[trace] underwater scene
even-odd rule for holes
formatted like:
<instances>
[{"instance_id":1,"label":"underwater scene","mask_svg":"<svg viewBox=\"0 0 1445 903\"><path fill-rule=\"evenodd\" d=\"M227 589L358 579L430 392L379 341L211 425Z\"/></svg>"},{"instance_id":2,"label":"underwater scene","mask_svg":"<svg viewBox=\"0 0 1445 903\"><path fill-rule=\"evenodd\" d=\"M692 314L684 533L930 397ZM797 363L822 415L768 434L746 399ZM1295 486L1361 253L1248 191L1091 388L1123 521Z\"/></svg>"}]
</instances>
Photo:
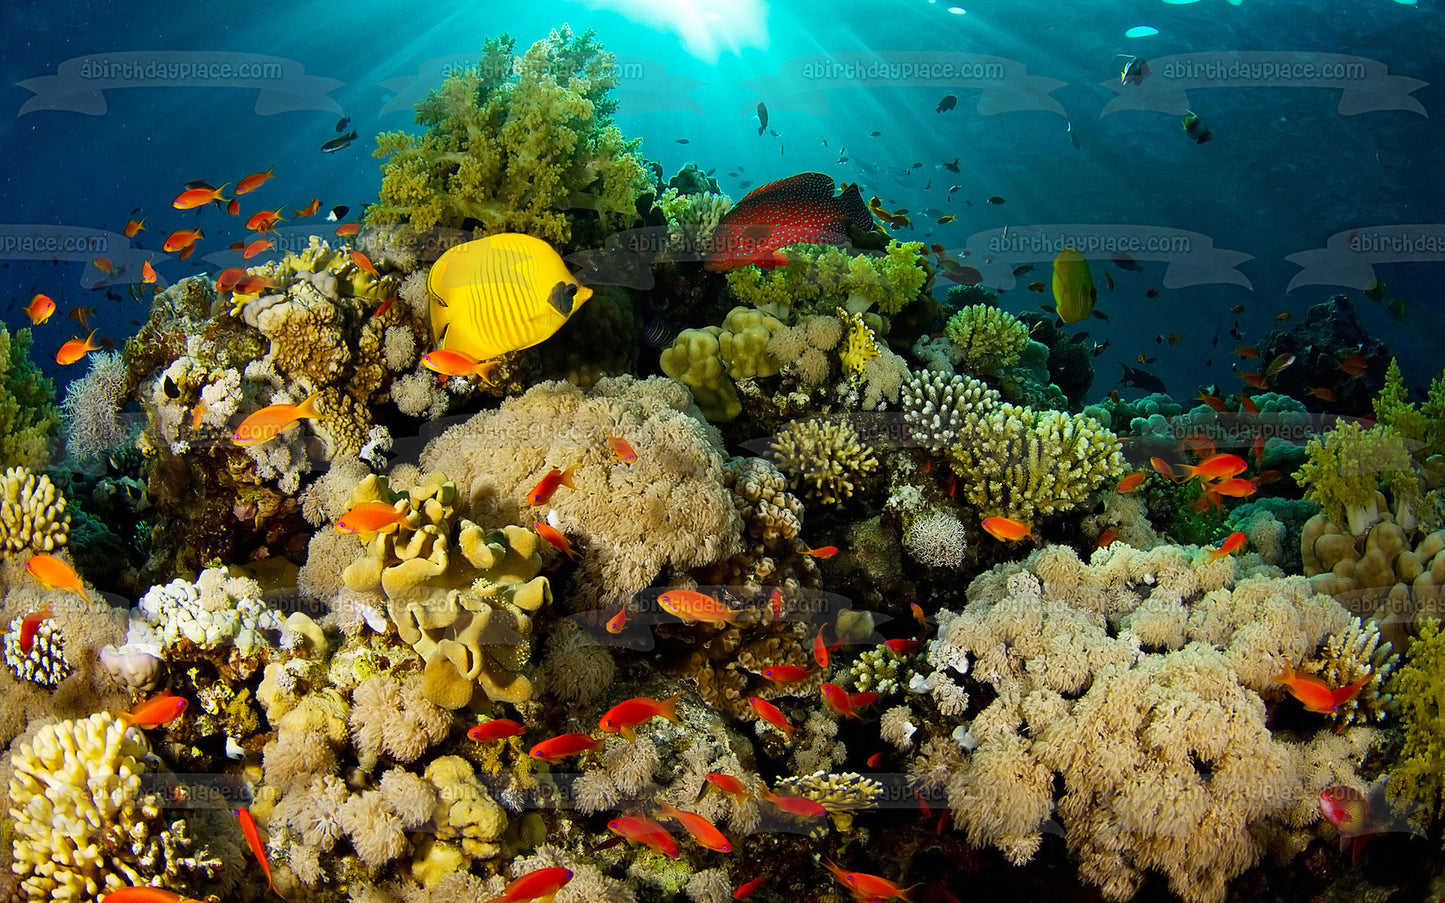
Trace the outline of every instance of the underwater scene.
<instances>
[{"instance_id":1,"label":"underwater scene","mask_svg":"<svg viewBox=\"0 0 1445 903\"><path fill-rule=\"evenodd\" d=\"M7 0L0 12L0 744L0 903L976 903L1434 903L1445 900L1445 374L1440 287L1445 269L1445 19L1435 0L888 0L637 0L181 4Z\"/></svg>"}]
</instances>

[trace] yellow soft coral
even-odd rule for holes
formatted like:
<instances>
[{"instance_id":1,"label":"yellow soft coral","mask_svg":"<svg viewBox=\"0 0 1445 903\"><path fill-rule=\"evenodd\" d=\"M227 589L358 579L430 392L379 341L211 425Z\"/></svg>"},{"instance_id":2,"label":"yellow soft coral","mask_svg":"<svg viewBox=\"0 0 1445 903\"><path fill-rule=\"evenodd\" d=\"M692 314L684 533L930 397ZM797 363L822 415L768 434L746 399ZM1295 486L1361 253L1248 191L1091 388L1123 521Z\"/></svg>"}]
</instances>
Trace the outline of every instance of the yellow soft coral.
<instances>
[{"instance_id":1,"label":"yellow soft coral","mask_svg":"<svg viewBox=\"0 0 1445 903\"><path fill-rule=\"evenodd\" d=\"M863 378L867 362L880 354L875 335L864 321L861 314L849 312L837 307L836 312L847 328L845 347L841 354L841 359L844 370L852 380L858 381Z\"/></svg>"}]
</instances>

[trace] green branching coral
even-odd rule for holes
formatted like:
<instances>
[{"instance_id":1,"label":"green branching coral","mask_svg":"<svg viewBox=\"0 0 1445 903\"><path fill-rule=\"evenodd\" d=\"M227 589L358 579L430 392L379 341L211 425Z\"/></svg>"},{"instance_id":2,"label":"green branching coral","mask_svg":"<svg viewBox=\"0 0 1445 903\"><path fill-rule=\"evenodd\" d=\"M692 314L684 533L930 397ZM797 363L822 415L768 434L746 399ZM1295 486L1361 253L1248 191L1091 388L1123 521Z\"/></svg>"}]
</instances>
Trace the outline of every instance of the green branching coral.
<instances>
[{"instance_id":1,"label":"green branching coral","mask_svg":"<svg viewBox=\"0 0 1445 903\"><path fill-rule=\"evenodd\" d=\"M1392 359L1383 387L1373 404L1378 423L1389 427L1409 442L1411 451L1418 461L1433 455L1445 454L1445 373L1432 381L1425 403L1418 407L1406 401L1407 389L1396 360Z\"/></svg>"},{"instance_id":2,"label":"green branching coral","mask_svg":"<svg viewBox=\"0 0 1445 903\"><path fill-rule=\"evenodd\" d=\"M22 329L13 335L0 323L0 469L16 466L37 469L49 462L51 440L59 431L61 420L59 410L54 406L55 386L29 358L32 336L30 329Z\"/></svg>"},{"instance_id":3,"label":"green branching coral","mask_svg":"<svg viewBox=\"0 0 1445 903\"><path fill-rule=\"evenodd\" d=\"M957 490L984 515L1002 515L1030 522L1038 518L1076 507L1093 491L1123 472L1124 465L1119 438L1090 417L1054 411L1037 411L1002 403L961 433L949 453L951 467L960 478Z\"/></svg>"},{"instance_id":4,"label":"green branching coral","mask_svg":"<svg viewBox=\"0 0 1445 903\"><path fill-rule=\"evenodd\" d=\"M853 311L860 311L872 304L883 314L895 314L915 299L927 281L928 274L920 264L923 243L891 240L880 256L850 254L842 248L829 245L797 244L783 249L790 264L766 272L756 267L742 267L727 273L728 283L738 300L787 320L789 310L803 308L812 313L829 312L835 306L842 305Z\"/></svg>"},{"instance_id":5,"label":"green branching coral","mask_svg":"<svg viewBox=\"0 0 1445 903\"><path fill-rule=\"evenodd\" d=\"M1029 327L1014 316L998 308L984 305L971 305L955 313L949 320L945 328L945 334L961 351L963 368L969 372L987 374L1017 363L1021 352L1029 341Z\"/></svg>"},{"instance_id":6,"label":"green branching coral","mask_svg":"<svg viewBox=\"0 0 1445 903\"><path fill-rule=\"evenodd\" d=\"M1418 803L1425 814L1439 814L1445 806L1445 634L1438 619L1422 622L1419 634L1409 646L1404 664L1390 688L1400 709L1405 740L1387 788L1390 798Z\"/></svg>"},{"instance_id":7,"label":"green branching coral","mask_svg":"<svg viewBox=\"0 0 1445 903\"><path fill-rule=\"evenodd\" d=\"M1406 441L1391 428L1377 425L1366 431L1355 421L1344 421L1321 438L1312 438L1305 447L1309 460L1294 473L1294 478L1305 490L1305 497L1319 503L1330 520L1348 526L1352 534L1360 535L1380 518L1376 497L1381 483L1385 483L1396 505L1396 521L1400 520L1401 512L1417 502L1420 494L1420 481L1413 468Z\"/></svg>"},{"instance_id":8,"label":"green branching coral","mask_svg":"<svg viewBox=\"0 0 1445 903\"><path fill-rule=\"evenodd\" d=\"M416 121L428 130L419 138L400 132L381 134L374 155L385 160L379 202L367 210L368 225L401 224L413 230L476 227L477 236L516 231L561 244L571 240L574 221L564 210L580 208L595 210L605 231L623 228L634 219L636 199L650 187L644 162L636 152L639 141L628 141L609 121L617 103L608 96L618 83L613 56L605 53L590 30L577 37L566 26L513 60L514 40L506 35L486 41L480 65L451 75L417 106Z\"/></svg>"}]
</instances>

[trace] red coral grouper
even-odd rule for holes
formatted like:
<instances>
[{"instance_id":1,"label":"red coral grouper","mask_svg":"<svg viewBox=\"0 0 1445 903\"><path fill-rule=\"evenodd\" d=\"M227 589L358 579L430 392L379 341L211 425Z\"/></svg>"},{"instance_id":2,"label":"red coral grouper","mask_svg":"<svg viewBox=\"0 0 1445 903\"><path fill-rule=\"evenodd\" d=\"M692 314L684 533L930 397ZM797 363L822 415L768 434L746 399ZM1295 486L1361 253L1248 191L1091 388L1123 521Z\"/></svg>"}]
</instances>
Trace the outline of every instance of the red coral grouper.
<instances>
[{"instance_id":1,"label":"red coral grouper","mask_svg":"<svg viewBox=\"0 0 1445 903\"><path fill-rule=\"evenodd\" d=\"M758 187L743 198L721 219L710 239L705 268L718 273L753 263L768 268L788 262L778 249L795 243L842 244L846 242L846 224L851 222L864 232L874 228L873 218L855 185L850 185L840 195L834 196L834 180L824 173L806 172Z\"/></svg>"}]
</instances>

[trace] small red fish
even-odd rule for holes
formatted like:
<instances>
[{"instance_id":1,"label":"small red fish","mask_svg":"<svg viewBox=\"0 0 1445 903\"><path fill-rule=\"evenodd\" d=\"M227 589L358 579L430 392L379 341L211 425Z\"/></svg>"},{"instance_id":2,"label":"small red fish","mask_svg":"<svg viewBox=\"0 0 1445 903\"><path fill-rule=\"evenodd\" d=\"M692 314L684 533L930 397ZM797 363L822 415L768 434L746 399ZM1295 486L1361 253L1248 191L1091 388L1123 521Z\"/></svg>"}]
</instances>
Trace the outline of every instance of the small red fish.
<instances>
[{"instance_id":1,"label":"small red fish","mask_svg":"<svg viewBox=\"0 0 1445 903\"><path fill-rule=\"evenodd\" d=\"M1096 548L1106 548L1119 538L1117 530L1110 528L1101 533L1096 540Z\"/></svg>"},{"instance_id":2,"label":"small red fish","mask_svg":"<svg viewBox=\"0 0 1445 903\"><path fill-rule=\"evenodd\" d=\"M1255 417L1260 413L1257 406L1250 396L1240 393L1239 397L1241 409L1246 413Z\"/></svg>"},{"instance_id":3,"label":"small red fish","mask_svg":"<svg viewBox=\"0 0 1445 903\"><path fill-rule=\"evenodd\" d=\"M102 345L93 343L94 337L97 330L92 330L86 339L72 338L64 343L58 350L54 358L60 365L69 365L75 363L85 357L88 352L101 349Z\"/></svg>"},{"instance_id":4,"label":"small red fish","mask_svg":"<svg viewBox=\"0 0 1445 903\"><path fill-rule=\"evenodd\" d=\"M1369 677L1357 682L1333 690L1321 679L1312 675L1297 675L1288 661L1286 661L1284 673L1275 678L1275 682L1286 686L1290 694L1300 701L1308 711L1323 714L1333 714L1339 706L1352 699L1371 678Z\"/></svg>"},{"instance_id":5,"label":"small red fish","mask_svg":"<svg viewBox=\"0 0 1445 903\"><path fill-rule=\"evenodd\" d=\"M1360 852L1372 834L1369 830L1370 803L1366 795L1355 788L1342 785L1334 785L1319 791L1318 804L1322 816L1339 831L1342 849L1347 846L1352 849L1352 861L1357 862Z\"/></svg>"},{"instance_id":6,"label":"small red fish","mask_svg":"<svg viewBox=\"0 0 1445 903\"><path fill-rule=\"evenodd\" d=\"M529 873L514 880L508 884L500 895L489 899L484 903L525 903L542 899L550 900L552 895L567 885L573 877L573 871L564 867L548 867Z\"/></svg>"},{"instance_id":7,"label":"small red fish","mask_svg":"<svg viewBox=\"0 0 1445 903\"><path fill-rule=\"evenodd\" d=\"M742 611L733 609L714 597L698 591L686 589L670 589L657 596L658 603L664 610L689 624L703 622L720 627L729 626L739 626L744 615Z\"/></svg>"},{"instance_id":8,"label":"small red fish","mask_svg":"<svg viewBox=\"0 0 1445 903\"><path fill-rule=\"evenodd\" d=\"M920 649L922 644L920 640L907 638L896 638L885 641L883 645L892 653L899 656L907 655L915 652Z\"/></svg>"},{"instance_id":9,"label":"small red fish","mask_svg":"<svg viewBox=\"0 0 1445 903\"><path fill-rule=\"evenodd\" d=\"M1255 440L1251 448L1251 454L1257 466L1263 463L1263 459L1265 451L1266 437L1262 432Z\"/></svg>"},{"instance_id":10,"label":"small red fish","mask_svg":"<svg viewBox=\"0 0 1445 903\"><path fill-rule=\"evenodd\" d=\"M492 376L501 364L495 359L480 360L465 353L450 349L436 349L423 356L422 363L429 369L445 377L456 376L477 376L489 384L493 384Z\"/></svg>"},{"instance_id":11,"label":"small red fish","mask_svg":"<svg viewBox=\"0 0 1445 903\"><path fill-rule=\"evenodd\" d=\"M1369 362L1363 355L1357 352L1351 352L1338 364L1337 369L1353 379L1361 377L1368 372Z\"/></svg>"},{"instance_id":12,"label":"small red fish","mask_svg":"<svg viewBox=\"0 0 1445 903\"><path fill-rule=\"evenodd\" d=\"M631 445L624 439L610 435L607 439L608 447L619 462L630 464L637 462L637 454Z\"/></svg>"},{"instance_id":13,"label":"small red fish","mask_svg":"<svg viewBox=\"0 0 1445 903\"><path fill-rule=\"evenodd\" d=\"M1219 453L1203 461L1197 466L1185 466L1184 471L1186 479L1201 477L1209 480L1234 477L1241 473L1248 468L1248 463L1242 458L1236 455L1228 453Z\"/></svg>"},{"instance_id":14,"label":"small red fish","mask_svg":"<svg viewBox=\"0 0 1445 903\"><path fill-rule=\"evenodd\" d=\"M772 591L770 597L772 620L775 622L781 619L782 607L783 599L779 589L775 587Z\"/></svg>"},{"instance_id":15,"label":"small red fish","mask_svg":"<svg viewBox=\"0 0 1445 903\"><path fill-rule=\"evenodd\" d=\"M1027 538L1031 535L1031 528L1026 524L1015 519L999 516L984 518L981 524L982 528L996 539L1002 541L1017 541Z\"/></svg>"},{"instance_id":16,"label":"small red fish","mask_svg":"<svg viewBox=\"0 0 1445 903\"><path fill-rule=\"evenodd\" d=\"M142 282L147 284L156 282L158 277L156 272L152 266L149 260L144 260L142 268Z\"/></svg>"},{"instance_id":17,"label":"small red fish","mask_svg":"<svg viewBox=\"0 0 1445 903\"><path fill-rule=\"evenodd\" d=\"M1216 412L1223 413L1228 412L1228 408L1224 401L1217 396L1201 391L1195 398L1204 403Z\"/></svg>"},{"instance_id":18,"label":"small red fish","mask_svg":"<svg viewBox=\"0 0 1445 903\"><path fill-rule=\"evenodd\" d=\"M556 764L565 758L588 752L599 752L605 747L604 740L593 738L589 735L580 733L568 733L539 742L528 751L530 757Z\"/></svg>"},{"instance_id":19,"label":"small red fish","mask_svg":"<svg viewBox=\"0 0 1445 903\"><path fill-rule=\"evenodd\" d=\"M318 397L314 394L298 404L284 403L268 405L247 416L237 427L232 437L232 443L240 447L250 447L268 442L295 426L303 419L316 419L322 416L316 402Z\"/></svg>"},{"instance_id":20,"label":"small red fish","mask_svg":"<svg viewBox=\"0 0 1445 903\"><path fill-rule=\"evenodd\" d=\"M1176 479L1177 475L1173 469L1166 461L1156 456L1151 456L1150 462L1155 472L1164 477L1170 479Z\"/></svg>"},{"instance_id":21,"label":"small red fish","mask_svg":"<svg viewBox=\"0 0 1445 903\"><path fill-rule=\"evenodd\" d=\"M815 558L824 559L833 557L839 553L839 547L832 545L828 545L817 548L807 548L804 553Z\"/></svg>"},{"instance_id":22,"label":"small red fish","mask_svg":"<svg viewBox=\"0 0 1445 903\"><path fill-rule=\"evenodd\" d=\"M285 899L276 888L270 871L269 862L259 836L258 828L254 819L247 808L235 809L243 834L253 854L262 868L267 878L270 890L278 897Z\"/></svg>"},{"instance_id":23,"label":"small red fish","mask_svg":"<svg viewBox=\"0 0 1445 903\"><path fill-rule=\"evenodd\" d=\"M525 728L519 723L510 719L498 718L475 726L468 730L467 737L474 742L491 742L512 737L520 736L525 732Z\"/></svg>"},{"instance_id":24,"label":"small red fish","mask_svg":"<svg viewBox=\"0 0 1445 903\"><path fill-rule=\"evenodd\" d=\"M809 798L797 796L772 793L766 793L763 798L777 806L784 811L799 817L822 817L827 815L827 809L819 803Z\"/></svg>"},{"instance_id":25,"label":"small red fish","mask_svg":"<svg viewBox=\"0 0 1445 903\"><path fill-rule=\"evenodd\" d=\"M678 854L677 846L670 833L657 822L649 818L638 816L628 816L615 819L608 823L608 830L628 840L641 843L670 858L676 859Z\"/></svg>"},{"instance_id":26,"label":"small red fish","mask_svg":"<svg viewBox=\"0 0 1445 903\"><path fill-rule=\"evenodd\" d=\"M837 685L825 682L821 685L820 692L825 705L833 712L841 717L861 720L861 718L853 708L847 692Z\"/></svg>"},{"instance_id":27,"label":"small red fish","mask_svg":"<svg viewBox=\"0 0 1445 903\"><path fill-rule=\"evenodd\" d=\"M354 250L350 252L350 258L356 266L370 275L375 278L379 278L379 274L374 265L366 255L359 251Z\"/></svg>"},{"instance_id":28,"label":"small red fish","mask_svg":"<svg viewBox=\"0 0 1445 903\"><path fill-rule=\"evenodd\" d=\"M920 627L926 630L927 626L927 620L924 611L918 603L910 603L910 607L913 617Z\"/></svg>"},{"instance_id":29,"label":"small red fish","mask_svg":"<svg viewBox=\"0 0 1445 903\"><path fill-rule=\"evenodd\" d=\"M381 500L368 500L358 504L342 515L336 522L336 529L342 532L360 534L367 538L377 534L394 532L405 520L411 510L405 506L400 509Z\"/></svg>"},{"instance_id":30,"label":"small red fish","mask_svg":"<svg viewBox=\"0 0 1445 903\"><path fill-rule=\"evenodd\" d=\"M30 303L24 310L29 318L32 325L39 325L44 323L52 316L56 309L56 303L48 296L37 292L32 298Z\"/></svg>"},{"instance_id":31,"label":"small red fish","mask_svg":"<svg viewBox=\"0 0 1445 903\"><path fill-rule=\"evenodd\" d=\"M374 317L383 317L391 308L396 299L395 295L386 299L374 312Z\"/></svg>"},{"instance_id":32,"label":"small red fish","mask_svg":"<svg viewBox=\"0 0 1445 903\"><path fill-rule=\"evenodd\" d=\"M118 889L107 894L102 898L102 903L204 903L204 901L194 898L187 898L166 889L152 886L135 886Z\"/></svg>"},{"instance_id":33,"label":"small red fish","mask_svg":"<svg viewBox=\"0 0 1445 903\"><path fill-rule=\"evenodd\" d=\"M785 684L802 680L812 673L810 668L793 665L776 665L764 669L760 672L765 678L774 683Z\"/></svg>"},{"instance_id":34,"label":"small red fish","mask_svg":"<svg viewBox=\"0 0 1445 903\"><path fill-rule=\"evenodd\" d=\"M40 626L44 621L53 617L48 601L45 606L40 610L27 613L22 619L19 631L18 643L22 651L27 655L32 651L35 636Z\"/></svg>"},{"instance_id":35,"label":"small red fish","mask_svg":"<svg viewBox=\"0 0 1445 903\"><path fill-rule=\"evenodd\" d=\"M1268 389L1268 381L1264 375L1256 372L1248 371L1238 373L1240 379L1253 388L1263 391Z\"/></svg>"},{"instance_id":36,"label":"small red fish","mask_svg":"<svg viewBox=\"0 0 1445 903\"><path fill-rule=\"evenodd\" d=\"M140 231L145 231L144 222L143 218L139 220L132 218L126 224L123 230L123 234L128 238L133 237Z\"/></svg>"},{"instance_id":37,"label":"small red fish","mask_svg":"<svg viewBox=\"0 0 1445 903\"><path fill-rule=\"evenodd\" d=\"M538 481L526 497L529 504L535 506L545 505L560 486L567 486L575 491L576 487L573 482L573 475L579 464L574 464L563 470L552 468Z\"/></svg>"},{"instance_id":38,"label":"small red fish","mask_svg":"<svg viewBox=\"0 0 1445 903\"><path fill-rule=\"evenodd\" d=\"M823 639L822 632L822 628L820 627L814 641L813 648L813 656L815 660L820 668L825 668L829 667L829 650Z\"/></svg>"},{"instance_id":39,"label":"small red fish","mask_svg":"<svg viewBox=\"0 0 1445 903\"><path fill-rule=\"evenodd\" d=\"M339 237L352 237L358 234L360 230L360 224L356 223L345 223L336 227L334 234Z\"/></svg>"},{"instance_id":40,"label":"small red fish","mask_svg":"<svg viewBox=\"0 0 1445 903\"><path fill-rule=\"evenodd\" d=\"M308 218L314 215L318 210L321 202L319 198L313 198L310 204L304 208L295 209L294 216L298 218Z\"/></svg>"},{"instance_id":41,"label":"small red fish","mask_svg":"<svg viewBox=\"0 0 1445 903\"><path fill-rule=\"evenodd\" d=\"M240 210L239 200L236 198L232 198L228 203L225 209L228 215L235 216L239 216Z\"/></svg>"},{"instance_id":42,"label":"small red fish","mask_svg":"<svg viewBox=\"0 0 1445 903\"><path fill-rule=\"evenodd\" d=\"M248 193L259 187L274 176L274 165L265 171L251 174L246 176L238 182L234 193L238 195Z\"/></svg>"},{"instance_id":43,"label":"small red fish","mask_svg":"<svg viewBox=\"0 0 1445 903\"><path fill-rule=\"evenodd\" d=\"M677 724L681 722L676 713L676 703L681 694L676 694L662 701L644 697L636 697L618 704L606 712L599 720L599 730L608 733L618 733L630 742L635 740L634 728L656 717L660 717Z\"/></svg>"},{"instance_id":44,"label":"small red fish","mask_svg":"<svg viewBox=\"0 0 1445 903\"><path fill-rule=\"evenodd\" d=\"M835 863L825 861L825 865L840 883L847 887L856 899L870 903L881 903L888 900L907 900L907 890L887 879L866 873L845 871Z\"/></svg>"},{"instance_id":45,"label":"small red fish","mask_svg":"<svg viewBox=\"0 0 1445 903\"><path fill-rule=\"evenodd\" d=\"M264 233L272 231L278 221L286 221L280 215L280 208L273 210L262 210L252 215L247 221L245 227L249 230Z\"/></svg>"},{"instance_id":46,"label":"small red fish","mask_svg":"<svg viewBox=\"0 0 1445 903\"><path fill-rule=\"evenodd\" d=\"M39 583L49 589L64 589L75 593L89 602L88 594L78 574L69 564L46 553L31 555L24 567Z\"/></svg>"},{"instance_id":47,"label":"small red fish","mask_svg":"<svg viewBox=\"0 0 1445 903\"><path fill-rule=\"evenodd\" d=\"M866 763L869 768L878 769L882 767L884 763L884 757L881 751L870 755L866 761Z\"/></svg>"},{"instance_id":48,"label":"small red fish","mask_svg":"<svg viewBox=\"0 0 1445 903\"><path fill-rule=\"evenodd\" d=\"M205 237L201 229L179 229L171 233L163 244L163 250L167 252L174 252L193 245L197 241Z\"/></svg>"},{"instance_id":49,"label":"small red fish","mask_svg":"<svg viewBox=\"0 0 1445 903\"><path fill-rule=\"evenodd\" d=\"M605 625L606 629L609 633L616 634L620 633L625 629L627 618L627 609L625 604L616 614L608 620Z\"/></svg>"},{"instance_id":50,"label":"small red fish","mask_svg":"<svg viewBox=\"0 0 1445 903\"><path fill-rule=\"evenodd\" d=\"M726 774L715 772L711 772L704 776L707 781L720 790L734 796L742 798L750 798L752 795L737 778Z\"/></svg>"},{"instance_id":51,"label":"small red fish","mask_svg":"<svg viewBox=\"0 0 1445 903\"><path fill-rule=\"evenodd\" d=\"M1134 472L1124 478L1117 484L1116 489L1117 492L1126 494L1135 491L1147 479L1147 474L1143 472Z\"/></svg>"},{"instance_id":52,"label":"small red fish","mask_svg":"<svg viewBox=\"0 0 1445 903\"><path fill-rule=\"evenodd\" d=\"M115 272L115 268L114 264L110 259L98 256L92 259L91 263L97 270L109 276Z\"/></svg>"},{"instance_id":53,"label":"small red fish","mask_svg":"<svg viewBox=\"0 0 1445 903\"><path fill-rule=\"evenodd\" d=\"M257 239L246 245L242 253L243 259L249 259L275 246L272 240Z\"/></svg>"},{"instance_id":54,"label":"small red fish","mask_svg":"<svg viewBox=\"0 0 1445 903\"><path fill-rule=\"evenodd\" d=\"M1251 346L1240 345L1233 348L1234 353L1242 359L1256 359L1260 357L1259 351L1255 347Z\"/></svg>"},{"instance_id":55,"label":"small red fish","mask_svg":"<svg viewBox=\"0 0 1445 903\"><path fill-rule=\"evenodd\" d=\"M710 821L694 812L679 809L664 800L658 807L657 813L682 825L698 844L714 852L728 853L732 851L732 846L724 834Z\"/></svg>"},{"instance_id":56,"label":"small red fish","mask_svg":"<svg viewBox=\"0 0 1445 903\"><path fill-rule=\"evenodd\" d=\"M747 702L759 718L778 728L788 739L792 739L795 730L780 710L771 703L756 696L749 696Z\"/></svg>"},{"instance_id":57,"label":"small red fish","mask_svg":"<svg viewBox=\"0 0 1445 903\"><path fill-rule=\"evenodd\" d=\"M741 885L733 892L733 900L743 901L749 899L752 894L760 887L770 879L766 875L751 880Z\"/></svg>"},{"instance_id":58,"label":"small red fish","mask_svg":"<svg viewBox=\"0 0 1445 903\"><path fill-rule=\"evenodd\" d=\"M1338 400L1338 395L1336 391L1330 388L1322 386L1311 387L1306 389L1306 393L1325 403L1336 403Z\"/></svg>"},{"instance_id":59,"label":"small red fish","mask_svg":"<svg viewBox=\"0 0 1445 903\"><path fill-rule=\"evenodd\" d=\"M574 560L580 560L580 556L571 546L566 537L554 528L545 523L538 522L534 524L534 529L542 539Z\"/></svg>"},{"instance_id":60,"label":"small red fish","mask_svg":"<svg viewBox=\"0 0 1445 903\"><path fill-rule=\"evenodd\" d=\"M199 188L189 189L179 194L173 201L173 208L184 210L196 208L212 202L223 202L227 200L221 195L229 183L225 183L219 188Z\"/></svg>"},{"instance_id":61,"label":"small red fish","mask_svg":"<svg viewBox=\"0 0 1445 903\"><path fill-rule=\"evenodd\" d=\"M142 703L128 713L122 713L116 716L129 726L135 726L143 728L152 728L164 725L178 717L184 712L188 704L187 699L164 692Z\"/></svg>"},{"instance_id":62,"label":"small red fish","mask_svg":"<svg viewBox=\"0 0 1445 903\"><path fill-rule=\"evenodd\" d=\"M1212 494L1239 498L1243 498L1253 494L1258 490L1254 482L1241 478L1232 478L1211 486L1209 490Z\"/></svg>"},{"instance_id":63,"label":"small red fish","mask_svg":"<svg viewBox=\"0 0 1445 903\"><path fill-rule=\"evenodd\" d=\"M741 199L722 217L714 231L708 247L718 249L709 255L704 266L710 271L721 272L752 264L767 268L788 263L780 248L800 242L839 245L846 243L848 223L866 232L874 228L874 221L856 185L850 185L836 197L833 178L817 171L799 174L758 187Z\"/></svg>"},{"instance_id":64,"label":"small red fish","mask_svg":"<svg viewBox=\"0 0 1445 903\"><path fill-rule=\"evenodd\" d=\"M253 275L242 275L232 286L232 290L235 294L244 295L258 294L265 289L272 287L265 276L258 274Z\"/></svg>"},{"instance_id":65,"label":"small red fish","mask_svg":"<svg viewBox=\"0 0 1445 903\"><path fill-rule=\"evenodd\" d=\"M1211 562L1231 554L1242 546L1247 540L1247 535L1242 532L1234 532L1229 535L1219 547L1209 550Z\"/></svg>"}]
</instances>

